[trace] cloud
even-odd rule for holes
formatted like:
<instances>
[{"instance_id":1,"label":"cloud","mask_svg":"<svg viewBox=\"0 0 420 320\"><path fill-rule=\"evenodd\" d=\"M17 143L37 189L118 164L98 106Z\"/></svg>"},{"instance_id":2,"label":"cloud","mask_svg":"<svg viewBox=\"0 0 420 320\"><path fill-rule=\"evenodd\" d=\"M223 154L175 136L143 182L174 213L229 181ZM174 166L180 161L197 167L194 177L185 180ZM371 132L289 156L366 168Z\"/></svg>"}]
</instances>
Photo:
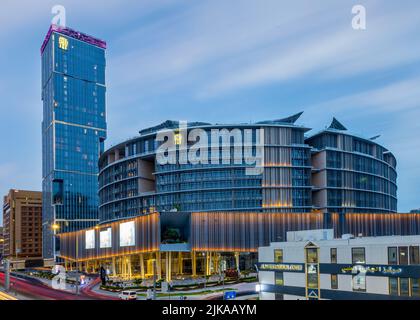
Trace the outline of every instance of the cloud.
<instances>
[{"instance_id":1,"label":"cloud","mask_svg":"<svg viewBox=\"0 0 420 320\"><path fill-rule=\"evenodd\" d=\"M141 92L152 94L175 91L180 88L187 89L201 100L248 88L253 88L272 83L280 83L307 77L324 81L370 73L412 63L420 60L420 41L413 41L417 33L417 19L420 9L419 5L393 6L374 1L368 2L368 30L356 31L351 28L351 16L352 1L326 1L322 3L303 1L288 3L268 0L263 3L253 1L201 1L158 18L149 23L142 23L140 27L114 40L115 44L129 50L110 57L110 78L114 88L139 88Z\"/></svg>"},{"instance_id":2,"label":"cloud","mask_svg":"<svg viewBox=\"0 0 420 320\"><path fill-rule=\"evenodd\" d=\"M317 113L321 111L328 111L347 115L360 116L362 111L363 117L372 117L376 115L384 116L387 114L406 112L412 109L419 110L420 104L420 91L417 89L420 88L420 77L412 77L410 78L400 79L384 85L367 90L363 90L331 100L325 101L321 103L308 106L305 113Z\"/></svg>"},{"instance_id":3,"label":"cloud","mask_svg":"<svg viewBox=\"0 0 420 320\"><path fill-rule=\"evenodd\" d=\"M370 18L367 31L356 31L350 28L348 24L342 22L319 28L315 30L308 29L307 33L287 42L287 47L282 43L276 43L271 46L262 48L258 52L241 57L233 67L227 66L218 78L207 86L202 94L205 97L243 88L253 87L275 82L280 83L302 78L306 76L312 79L331 80L385 70L394 67L408 64L420 60L420 42L413 43L413 36L417 34L417 20L418 10L413 12L406 10L398 12L392 11Z\"/></svg>"}]
</instances>

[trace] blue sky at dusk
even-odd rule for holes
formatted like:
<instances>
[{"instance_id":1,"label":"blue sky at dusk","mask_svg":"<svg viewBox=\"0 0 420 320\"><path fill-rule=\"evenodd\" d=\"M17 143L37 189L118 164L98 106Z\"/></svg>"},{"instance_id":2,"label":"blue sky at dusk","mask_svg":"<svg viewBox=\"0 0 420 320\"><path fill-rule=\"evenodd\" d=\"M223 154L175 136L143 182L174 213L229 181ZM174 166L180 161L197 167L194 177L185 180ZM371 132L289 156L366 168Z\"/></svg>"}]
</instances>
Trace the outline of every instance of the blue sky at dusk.
<instances>
[{"instance_id":1,"label":"blue sky at dusk","mask_svg":"<svg viewBox=\"0 0 420 320\"><path fill-rule=\"evenodd\" d=\"M51 8L58 3L66 8L68 27L93 35L107 41L107 96L108 146L137 135L140 129L158 124L168 119L222 123L246 122L282 118L301 111L305 112L298 122L317 131L328 125L334 115L354 133L369 137L382 134L378 141L394 153L398 161L399 211L403 212L420 207L420 137L420 1L276 0L139 0L133 1L53 0L2 0L0 7L0 107L1 113L0 192L3 196L10 188L41 190L42 161L41 146L41 125L42 117L40 48L52 19ZM355 3L365 5L367 12L367 30L358 31L352 29L352 7Z\"/></svg>"}]
</instances>

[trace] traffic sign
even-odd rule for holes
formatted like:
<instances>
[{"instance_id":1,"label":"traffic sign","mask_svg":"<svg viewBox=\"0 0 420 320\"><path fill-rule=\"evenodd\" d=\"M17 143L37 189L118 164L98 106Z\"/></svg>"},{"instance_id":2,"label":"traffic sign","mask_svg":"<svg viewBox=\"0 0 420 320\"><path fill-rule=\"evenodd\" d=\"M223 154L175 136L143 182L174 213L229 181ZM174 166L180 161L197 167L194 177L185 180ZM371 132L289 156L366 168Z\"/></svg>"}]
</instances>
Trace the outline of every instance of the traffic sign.
<instances>
[{"instance_id":1,"label":"traffic sign","mask_svg":"<svg viewBox=\"0 0 420 320\"><path fill-rule=\"evenodd\" d=\"M237 295L236 291L226 291L224 294L224 300L230 300L235 299Z\"/></svg>"}]
</instances>

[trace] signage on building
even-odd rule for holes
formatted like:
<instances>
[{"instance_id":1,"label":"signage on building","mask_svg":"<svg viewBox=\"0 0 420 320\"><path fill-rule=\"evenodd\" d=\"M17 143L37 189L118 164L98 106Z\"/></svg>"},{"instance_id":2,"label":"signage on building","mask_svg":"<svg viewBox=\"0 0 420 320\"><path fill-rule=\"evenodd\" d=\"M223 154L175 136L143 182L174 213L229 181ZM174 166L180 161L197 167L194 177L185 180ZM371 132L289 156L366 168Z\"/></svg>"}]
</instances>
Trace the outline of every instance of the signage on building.
<instances>
[{"instance_id":1,"label":"signage on building","mask_svg":"<svg viewBox=\"0 0 420 320\"><path fill-rule=\"evenodd\" d=\"M318 290L319 289L308 289L308 294L307 296L309 300L317 300L319 299Z\"/></svg>"},{"instance_id":2,"label":"signage on building","mask_svg":"<svg viewBox=\"0 0 420 320\"><path fill-rule=\"evenodd\" d=\"M60 49L64 50L68 50L68 48L69 42L67 38L60 36L58 40L58 45Z\"/></svg>"},{"instance_id":3,"label":"signage on building","mask_svg":"<svg viewBox=\"0 0 420 320\"><path fill-rule=\"evenodd\" d=\"M298 272L304 272L304 264L281 263L259 263L257 264L259 272L260 271L279 271Z\"/></svg>"},{"instance_id":4,"label":"signage on building","mask_svg":"<svg viewBox=\"0 0 420 320\"><path fill-rule=\"evenodd\" d=\"M394 275L400 275L402 272L402 268L399 266L385 266L379 265L375 266L363 265L355 265L360 268L358 269L363 268L363 271L367 274L373 274ZM344 267L341 268L341 273L354 273L355 266L351 265Z\"/></svg>"},{"instance_id":5,"label":"signage on building","mask_svg":"<svg viewBox=\"0 0 420 320\"><path fill-rule=\"evenodd\" d=\"M369 276L401 277L416 278L420 272L420 265L394 265L354 264L325 264L320 264L320 272L326 274L349 274L349 275L362 272Z\"/></svg>"}]
</instances>

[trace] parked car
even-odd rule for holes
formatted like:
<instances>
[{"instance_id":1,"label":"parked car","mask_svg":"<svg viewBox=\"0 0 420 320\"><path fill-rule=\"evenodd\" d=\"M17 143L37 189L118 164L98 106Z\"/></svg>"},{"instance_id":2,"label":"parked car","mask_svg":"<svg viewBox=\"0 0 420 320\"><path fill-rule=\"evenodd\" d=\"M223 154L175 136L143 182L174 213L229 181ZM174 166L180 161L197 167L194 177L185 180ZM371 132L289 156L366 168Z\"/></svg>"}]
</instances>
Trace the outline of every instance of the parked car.
<instances>
[{"instance_id":1,"label":"parked car","mask_svg":"<svg viewBox=\"0 0 420 320\"><path fill-rule=\"evenodd\" d=\"M137 292L135 291L130 291L126 290L128 291L123 291L119 294L119 298L122 300L137 300Z\"/></svg>"}]
</instances>

